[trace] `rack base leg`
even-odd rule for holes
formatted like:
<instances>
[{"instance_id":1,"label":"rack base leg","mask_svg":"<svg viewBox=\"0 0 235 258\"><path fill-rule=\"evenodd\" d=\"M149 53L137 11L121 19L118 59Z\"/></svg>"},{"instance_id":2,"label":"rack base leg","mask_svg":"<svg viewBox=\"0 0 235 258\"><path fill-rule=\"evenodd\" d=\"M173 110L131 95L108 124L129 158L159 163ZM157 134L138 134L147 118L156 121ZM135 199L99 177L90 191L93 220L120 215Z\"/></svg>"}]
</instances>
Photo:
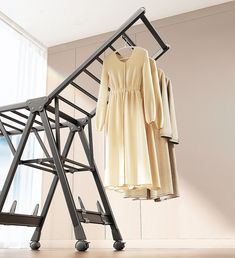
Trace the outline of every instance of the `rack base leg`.
<instances>
[{"instance_id":1,"label":"rack base leg","mask_svg":"<svg viewBox=\"0 0 235 258\"><path fill-rule=\"evenodd\" d=\"M113 238L116 242L114 244L114 248L118 250L124 249L125 243L121 241L123 240L112 211L111 206L110 204L106 193L102 182L96 165L94 160L91 156L92 154L89 147L88 141L83 128L82 129L78 131L79 136L86 154L88 161L90 166L93 167L92 173L98 190L106 213L110 215L112 219L113 223L110 225L112 233Z\"/></svg>"},{"instance_id":2,"label":"rack base leg","mask_svg":"<svg viewBox=\"0 0 235 258\"><path fill-rule=\"evenodd\" d=\"M55 165L58 177L61 184L62 188L65 198L70 215L74 228L75 236L77 240L86 240L86 236L78 216L75 204L70 187L68 181L68 180L63 167L63 163L59 154L57 147L51 127L45 110L43 110L40 114L43 125L45 129L46 136L48 140L51 151Z\"/></svg>"},{"instance_id":3,"label":"rack base leg","mask_svg":"<svg viewBox=\"0 0 235 258\"><path fill-rule=\"evenodd\" d=\"M44 205L41 215L43 218L43 219L40 226L36 228L33 235L31 239L31 243L39 243L40 238L42 229L48 212L51 202L53 198L58 181L58 177L56 176L55 175L51 185L49 192ZM35 245L33 245L33 249L30 243L30 245L31 249L36 250L34 249Z\"/></svg>"}]
</instances>

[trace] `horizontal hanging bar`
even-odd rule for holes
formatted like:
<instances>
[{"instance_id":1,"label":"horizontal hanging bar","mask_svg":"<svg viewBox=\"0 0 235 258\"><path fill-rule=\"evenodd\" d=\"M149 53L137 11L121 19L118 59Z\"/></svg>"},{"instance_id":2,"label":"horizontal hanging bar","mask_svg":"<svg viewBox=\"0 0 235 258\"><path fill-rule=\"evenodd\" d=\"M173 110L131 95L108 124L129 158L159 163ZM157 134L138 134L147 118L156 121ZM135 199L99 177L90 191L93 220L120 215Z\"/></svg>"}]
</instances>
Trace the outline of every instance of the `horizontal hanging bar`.
<instances>
[{"instance_id":1,"label":"horizontal hanging bar","mask_svg":"<svg viewBox=\"0 0 235 258\"><path fill-rule=\"evenodd\" d=\"M75 169L76 171L76 168L68 165L67 164L63 164L64 167L68 169L69 169L68 172L73 173L74 171ZM54 161L53 162L54 164Z\"/></svg>"},{"instance_id":2,"label":"horizontal hanging bar","mask_svg":"<svg viewBox=\"0 0 235 258\"><path fill-rule=\"evenodd\" d=\"M156 60L162 56L166 51L170 49L170 48L167 44L167 48L158 50L152 57L155 61Z\"/></svg>"},{"instance_id":3,"label":"horizontal hanging bar","mask_svg":"<svg viewBox=\"0 0 235 258\"><path fill-rule=\"evenodd\" d=\"M156 60L162 56L166 51L170 49L169 45L164 45L167 46L163 49L158 50L152 57L152 59ZM124 40L128 43L128 45L132 46L136 46L136 45L125 32L122 36Z\"/></svg>"},{"instance_id":4,"label":"horizontal hanging bar","mask_svg":"<svg viewBox=\"0 0 235 258\"><path fill-rule=\"evenodd\" d=\"M123 33L122 38L126 41L128 45L132 46L136 46L136 45L130 38L126 33Z\"/></svg>"},{"instance_id":5,"label":"horizontal hanging bar","mask_svg":"<svg viewBox=\"0 0 235 258\"><path fill-rule=\"evenodd\" d=\"M163 50L162 48L152 55L154 56L150 57L155 60L159 59L166 51L170 49L169 45L164 45L166 46ZM136 45L125 32L122 36L125 41L131 46L136 46Z\"/></svg>"},{"instance_id":6,"label":"horizontal hanging bar","mask_svg":"<svg viewBox=\"0 0 235 258\"><path fill-rule=\"evenodd\" d=\"M21 159L20 164L24 165L33 164L43 165L54 169L53 171L55 172L55 168L53 158L42 158L40 159L34 159L22 160ZM67 168L65 171L65 172L69 173L73 173L77 171L90 171L91 167L84 164L68 159L62 158L63 161L66 162L76 165L83 168L79 168L73 167L64 163L63 166ZM44 169L43 167L37 166L39 167L34 167L40 169ZM45 162L50 162L50 164L49 164ZM47 172L52 172L51 170Z\"/></svg>"},{"instance_id":7,"label":"horizontal hanging bar","mask_svg":"<svg viewBox=\"0 0 235 258\"><path fill-rule=\"evenodd\" d=\"M66 162L77 165L78 166L88 169L91 169L91 167L89 166L75 161L67 158L63 158L62 156L62 160L65 162Z\"/></svg>"},{"instance_id":8,"label":"horizontal hanging bar","mask_svg":"<svg viewBox=\"0 0 235 258\"><path fill-rule=\"evenodd\" d=\"M76 172L89 171L90 171L90 169L84 168L77 168L64 164L63 163L64 171L67 173L72 173L72 174ZM54 165L54 160L52 165L52 161L51 164L50 164L43 162L40 163L41 165L52 168L54 169L53 171L55 172L55 170L56 169ZM44 167L41 168L44 169ZM32 164L31 162L30 164Z\"/></svg>"},{"instance_id":9,"label":"horizontal hanging bar","mask_svg":"<svg viewBox=\"0 0 235 258\"><path fill-rule=\"evenodd\" d=\"M59 111L59 116L65 120L77 126L78 124L79 126L79 121L70 116L65 113L61 111ZM55 108L49 105L49 106L46 107L46 111L47 110L52 113L55 114Z\"/></svg>"},{"instance_id":10,"label":"horizontal hanging bar","mask_svg":"<svg viewBox=\"0 0 235 258\"><path fill-rule=\"evenodd\" d=\"M112 45L108 47L110 48L110 49L114 51L116 51L116 50Z\"/></svg>"},{"instance_id":11,"label":"horizontal hanging bar","mask_svg":"<svg viewBox=\"0 0 235 258\"><path fill-rule=\"evenodd\" d=\"M13 113L26 119L30 118L28 116L17 111L10 111ZM36 120L33 122L39 125L44 125L42 123Z\"/></svg>"},{"instance_id":12,"label":"horizontal hanging bar","mask_svg":"<svg viewBox=\"0 0 235 258\"><path fill-rule=\"evenodd\" d=\"M7 123L3 122L3 124L6 128L7 127L11 128L15 130L19 133L22 133L23 131L23 130L11 125ZM8 132L9 135L12 133Z\"/></svg>"},{"instance_id":13,"label":"horizontal hanging bar","mask_svg":"<svg viewBox=\"0 0 235 258\"><path fill-rule=\"evenodd\" d=\"M97 61L101 63L102 64L103 64L103 60L99 57L95 58L97 59Z\"/></svg>"},{"instance_id":14,"label":"horizontal hanging bar","mask_svg":"<svg viewBox=\"0 0 235 258\"><path fill-rule=\"evenodd\" d=\"M24 160L20 162L23 164L30 164L34 163L42 165L48 167L53 168L53 171L55 171L56 167L55 168L54 162L52 158L49 159L51 160L47 159L38 159ZM70 170L66 170L65 168L65 172L71 173L74 171L71 171L71 169L74 170L75 168L68 165L63 164L63 166L69 168ZM49 164L45 162L50 162L50 164Z\"/></svg>"},{"instance_id":15,"label":"horizontal hanging bar","mask_svg":"<svg viewBox=\"0 0 235 258\"><path fill-rule=\"evenodd\" d=\"M8 116L4 114L1 114L0 112L0 116L2 116L2 117L11 121L19 124L25 127L26 125L26 124L14 118ZM13 127L13 126L9 124L7 125L5 123L2 124L5 124L7 126L20 131L21 131L22 133L24 128L20 129L16 127L15 127L13 128ZM35 129L35 127L32 127L31 131Z\"/></svg>"},{"instance_id":16,"label":"horizontal hanging bar","mask_svg":"<svg viewBox=\"0 0 235 258\"><path fill-rule=\"evenodd\" d=\"M49 158L51 157L47 158L35 159L29 159L20 161L23 163L36 163L41 164L41 162L48 162L53 161L53 158Z\"/></svg>"},{"instance_id":17,"label":"horizontal hanging bar","mask_svg":"<svg viewBox=\"0 0 235 258\"><path fill-rule=\"evenodd\" d=\"M151 33L156 40L158 42L162 49L166 49L167 47L167 46L160 37L156 30L155 30L153 26L146 17L147 16L143 15L140 17L143 22Z\"/></svg>"},{"instance_id":18,"label":"horizontal hanging bar","mask_svg":"<svg viewBox=\"0 0 235 258\"><path fill-rule=\"evenodd\" d=\"M1 114L0 112L0 116L2 116L2 117L11 121L19 124L23 126L27 125L26 124L18 120L8 116L4 114Z\"/></svg>"},{"instance_id":19,"label":"horizontal hanging bar","mask_svg":"<svg viewBox=\"0 0 235 258\"><path fill-rule=\"evenodd\" d=\"M88 116L90 115L88 112L74 104L68 100L59 95L56 97L65 103L76 109L84 114Z\"/></svg>"},{"instance_id":20,"label":"horizontal hanging bar","mask_svg":"<svg viewBox=\"0 0 235 258\"><path fill-rule=\"evenodd\" d=\"M28 166L36 169L41 170L52 173L52 174L56 174L56 171L48 169L44 167L30 163L22 163L22 165Z\"/></svg>"},{"instance_id":21,"label":"horizontal hanging bar","mask_svg":"<svg viewBox=\"0 0 235 258\"><path fill-rule=\"evenodd\" d=\"M54 164L50 164L43 162L39 163L44 166L52 168L56 171L56 168ZM74 172L69 169L65 169L63 170L67 173L71 173ZM65 167L64 164L63 166Z\"/></svg>"},{"instance_id":22,"label":"horizontal hanging bar","mask_svg":"<svg viewBox=\"0 0 235 258\"><path fill-rule=\"evenodd\" d=\"M89 97L96 101L97 101L97 98L83 88L74 82L71 82L70 84L79 90L83 93L87 95Z\"/></svg>"},{"instance_id":23,"label":"horizontal hanging bar","mask_svg":"<svg viewBox=\"0 0 235 258\"><path fill-rule=\"evenodd\" d=\"M22 165L28 166L33 168L41 170L55 174L56 172L54 164L54 162L50 164L46 163L41 161L37 162L36 158L35 161L31 160L23 160L19 163ZM90 168L77 168L69 166L69 165L64 164L62 165L66 168L68 168L63 170L67 173L72 173L86 171L90 171ZM52 170L48 168L52 168L54 170ZM48 160L47 162L49 162Z\"/></svg>"},{"instance_id":24,"label":"horizontal hanging bar","mask_svg":"<svg viewBox=\"0 0 235 258\"><path fill-rule=\"evenodd\" d=\"M18 135L22 133L24 131L13 126L6 124L8 123L3 122L3 125L7 126L5 127L9 127L15 130L10 131L7 131L8 135ZM33 127L30 131L30 132L34 132L34 130L39 131L37 132L42 131L44 131L44 127L42 126L37 126ZM62 122L64 123L60 123L60 128L65 128L69 127L68 123L66 122ZM55 127L55 124L53 124L52 123L51 127L54 131ZM1 137L1 133L0 135Z\"/></svg>"},{"instance_id":25,"label":"horizontal hanging bar","mask_svg":"<svg viewBox=\"0 0 235 258\"><path fill-rule=\"evenodd\" d=\"M89 71L86 69L84 69L84 72L88 75L98 83L100 83L100 80L94 75Z\"/></svg>"},{"instance_id":26,"label":"horizontal hanging bar","mask_svg":"<svg viewBox=\"0 0 235 258\"><path fill-rule=\"evenodd\" d=\"M76 168L68 165L67 164L63 164L63 166L69 169L71 169L67 172L73 173L75 171L70 171L73 170L78 170ZM53 164L54 164L54 162L53 158L48 158L50 159L43 159L43 165L44 163L45 162L49 162Z\"/></svg>"},{"instance_id":27,"label":"horizontal hanging bar","mask_svg":"<svg viewBox=\"0 0 235 258\"><path fill-rule=\"evenodd\" d=\"M80 169L75 169L77 170L73 172L81 172L86 171L90 171L90 169L82 168L78 168Z\"/></svg>"}]
</instances>

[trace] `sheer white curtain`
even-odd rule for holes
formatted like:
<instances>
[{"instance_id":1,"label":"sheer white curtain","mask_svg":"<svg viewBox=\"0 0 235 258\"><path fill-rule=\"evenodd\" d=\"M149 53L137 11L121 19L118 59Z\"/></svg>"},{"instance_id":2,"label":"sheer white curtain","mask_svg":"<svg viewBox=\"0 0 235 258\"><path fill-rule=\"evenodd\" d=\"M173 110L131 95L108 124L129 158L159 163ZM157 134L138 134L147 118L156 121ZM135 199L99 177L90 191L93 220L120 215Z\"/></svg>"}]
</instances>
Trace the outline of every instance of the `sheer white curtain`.
<instances>
[{"instance_id":1,"label":"sheer white curtain","mask_svg":"<svg viewBox=\"0 0 235 258\"><path fill-rule=\"evenodd\" d=\"M46 83L47 51L27 38L0 19L0 106L25 101L30 98L44 96L46 93ZM18 204L16 209L16 213L22 213L31 214L36 203L40 203L41 193L41 172L33 170L24 166L18 169L11 188L5 205L3 211L8 212L13 200L17 200ZM0 225L0 248L15 247L24 247L28 246L34 228L11 226L4 226ZM12 156L4 138L0 136L0 190L1 190L12 159ZM23 158L30 158L42 156L41 150L36 140L31 135L25 149L23 154ZM19 141L20 136L13 136L12 139L16 148Z\"/></svg>"}]
</instances>

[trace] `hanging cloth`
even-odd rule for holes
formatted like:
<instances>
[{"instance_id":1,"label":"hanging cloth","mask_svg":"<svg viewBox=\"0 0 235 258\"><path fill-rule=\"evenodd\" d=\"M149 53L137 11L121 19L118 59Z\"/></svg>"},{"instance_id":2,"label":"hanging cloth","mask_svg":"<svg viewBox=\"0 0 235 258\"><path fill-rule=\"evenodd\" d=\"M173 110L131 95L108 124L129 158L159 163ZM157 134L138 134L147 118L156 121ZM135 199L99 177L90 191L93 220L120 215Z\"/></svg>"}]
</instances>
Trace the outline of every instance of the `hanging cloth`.
<instances>
[{"instance_id":1,"label":"hanging cloth","mask_svg":"<svg viewBox=\"0 0 235 258\"><path fill-rule=\"evenodd\" d=\"M127 190L123 193L125 198L143 199L154 199L157 201L168 198L179 197L178 182L178 177L176 161L174 144L179 143L178 135L175 112L173 95L172 86L171 80L167 79L162 69L156 67L155 59L150 59L151 68L153 83L155 91L155 98L158 99L159 106L162 106L162 109L158 109L158 115L155 121L155 127L151 127L151 125L146 124L146 131L148 135L148 144L150 149L157 149L157 154L153 152L150 154L150 160L153 154L157 156L157 159L153 158L152 159L157 160L158 166L158 171L161 188L157 190L152 190L147 188L139 190ZM151 137L154 133L154 144ZM159 87L161 92L161 99L159 96ZM159 113L159 110L163 111ZM153 170L156 168L152 167ZM152 170L152 175L154 173ZM154 184L154 177L153 182Z\"/></svg>"},{"instance_id":2,"label":"hanging cloth","mask_svg":"<svg viewBox=\"0 0 235 258\"><path fill-rule=\"evenodd\" d=\"M105 57L103 61L102 73L95 118L96 130L102 131L105 126L105 144L106 148L105 161L104 188L119 191L130 189L144 189L148 188L155 189L160 189L160 183L157 178L153 186L147 139L145 126L145 122L149 124L155 121L156 117L156 108L149 56L146 49L139 47L135 47L132 51L131 56L124 61L119 58L115 52L113 52ZM108 95L108 87L110 87L110 92Z\"/></svg>"},{"instance_id":3,"label":"hanging cloth","mask_svg":"<svg viewBox=\"0 0 235 258\"><path fill-rule=\"evenodd\" d=\"M179 197L178 176L175 149L174 145L179 143L179 139L176 118L175 106L174 101L173 94L172 81L166 77L164 71L158 67L158 73L160 80L160 84L164 106L164 116L165 122L163 128L161 128L159 132L157 129L155 134L156 138L156 143L159 147L158 148L158 156L160 175L161 180L163 187L158 191L151 191L150 195L152 199L155 199L155 201L159 201L171 198ZM164 182L162 181L164 177Z\"/></svg>"}]
</instances>

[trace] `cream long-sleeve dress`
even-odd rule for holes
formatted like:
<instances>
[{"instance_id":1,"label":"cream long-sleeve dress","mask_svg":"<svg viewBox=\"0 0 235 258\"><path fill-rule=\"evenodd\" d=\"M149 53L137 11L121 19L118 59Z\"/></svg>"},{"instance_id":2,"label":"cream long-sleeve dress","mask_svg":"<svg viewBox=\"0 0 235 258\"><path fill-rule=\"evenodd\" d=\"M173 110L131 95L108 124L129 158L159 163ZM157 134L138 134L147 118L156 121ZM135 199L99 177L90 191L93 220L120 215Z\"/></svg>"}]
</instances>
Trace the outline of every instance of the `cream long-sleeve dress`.
<instances>
[{"instance_id":1,"label":"cream long-sleeve dress","mask_svg":"<svg viewBox=\"0 0 235 258\"><path fill-rule=\"evenodd\" d=\"M121 60L115 52L105 56L102 69L101 80L96 109L96 115L95 119L96 129L102 131L105 126L106 138L106 152L105 163L104 184L105 188L120 191L128 189L139 189L144 188L159 189L160 185L157 183L153 186L146 132L145 126L145 122L150 123L155 121L156 117L156 108L149 56L147 50L141 47L135 47L132 51L130 57L125 60ZM108 94L108 87L110 87L110 91Z\"/></svg>"}]
</instances>

